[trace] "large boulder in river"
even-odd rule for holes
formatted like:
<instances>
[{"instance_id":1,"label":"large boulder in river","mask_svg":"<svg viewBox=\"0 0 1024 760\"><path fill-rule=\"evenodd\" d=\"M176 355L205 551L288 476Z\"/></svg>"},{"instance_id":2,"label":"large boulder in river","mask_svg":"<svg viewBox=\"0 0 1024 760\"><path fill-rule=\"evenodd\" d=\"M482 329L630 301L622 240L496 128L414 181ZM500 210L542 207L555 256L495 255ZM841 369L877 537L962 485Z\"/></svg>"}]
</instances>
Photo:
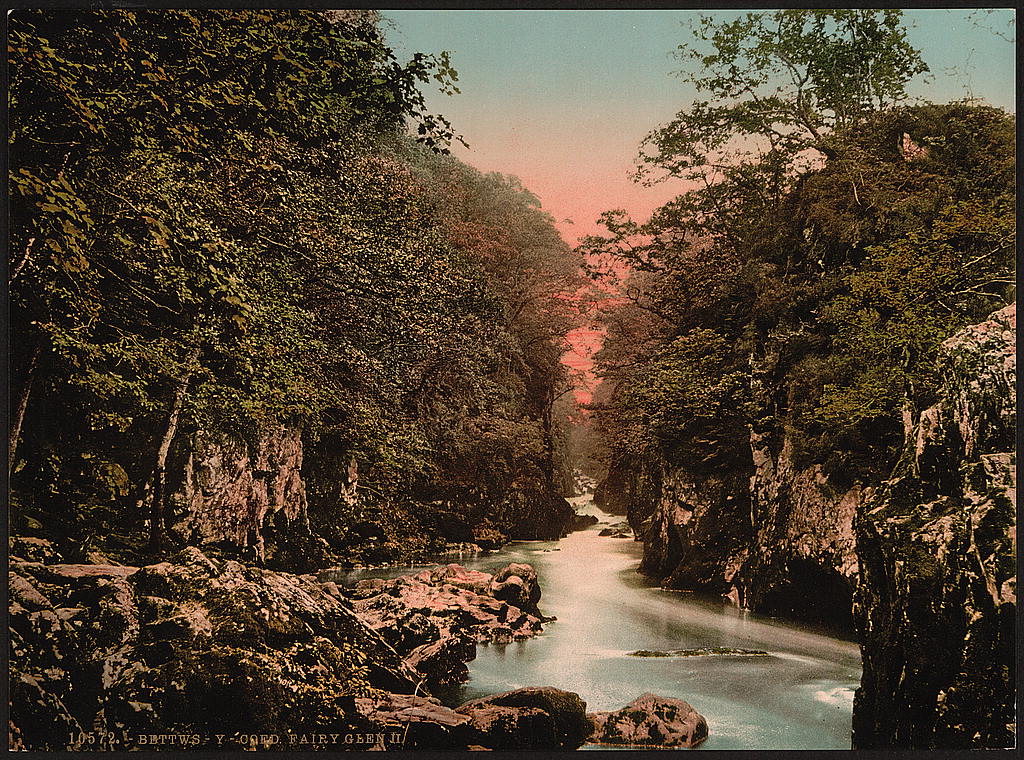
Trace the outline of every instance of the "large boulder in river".
<instances>
[{"instance_id":1,"label":"large boulder in river","mask_svg":"<svg viewBox=\"0 0 1024 760\"><path fill-rule=\"evenodd\" d=\"M586 741L591 729L586 713L586 704L577 694L550 687L528 687L490 696L468 702L457 708L457 712L469 717L472 725L480 734L478 744L495 749L508 750L533 749L551 749L574 750Z\"/></svg>"},{"instance_id":2,"label":"large boulder in river","mask_svg":"<svg viewBox=\"0 0 1024 760\"><path fill-rule=\"evenodd\" d=\"M591 743L662 747L694 747L708 737L708 726L704 717L685 701L646 693L617 711L592 713L587 716L592 724Z\"/></svg>"},{"instance_id":3,"label":"large boulder in river","mask_svg":"<svg viewBox=\"0 0 1024 760\"><path fill-rule=\"evenodd\" d=\"M600 521L595 515L576 514L570 523L569 528L570 532L585 530L591 526L596 524Z\"/></svg>"},{"instance_id":4,"label":"large boulder in river","mask_svg":"<svg viewBox=\"0 0 1024 760\"><path fill-rule=\"evenodd\" d=\"M489 591L490 595L524 610L533 612L537 610L537 606L541 597L541 590L536 572L531 565L524 563L511 563L496 572L490 582Z\"/></svg>"},{"instance_id":5,"label":"large boulder in river","mask_svg":"<svg viewBox=\"0 0 1024 760\"><path fill-rule=\"evenodd\" d=\"M566 535L575 516L575 511L566 499L551 492L550 488L541 482L536 482L511 489L500 503L493 505L490 514L490 519L514 540L556 540ZM478 539L474 539L479 544L483 546Z\"/></svg>"}]
</instances>

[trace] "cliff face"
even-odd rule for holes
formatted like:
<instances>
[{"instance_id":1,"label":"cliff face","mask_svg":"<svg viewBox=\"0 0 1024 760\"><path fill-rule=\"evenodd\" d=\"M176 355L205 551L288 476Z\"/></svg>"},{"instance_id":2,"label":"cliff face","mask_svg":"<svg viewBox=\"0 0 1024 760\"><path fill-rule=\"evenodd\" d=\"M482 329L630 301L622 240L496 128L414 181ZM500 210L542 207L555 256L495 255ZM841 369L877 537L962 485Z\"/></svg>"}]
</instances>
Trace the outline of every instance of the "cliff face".
<instances>
[{"instance_id":1,"label":"cliff face","mask_svg":"<svg viewBox=\"0 0 1024 760\"><path fill-rule=\"evenodd\" d=\"M307 537L309 533L306 491L301 474L303 451L300 429L281 427L269 430L252 443L229 437L198 434L189 442L187 459L180 470L178 487L172 497L176 517L175 530L188 544L203 545L225 542L251 550L253 559L262 562L267 558L267 543L277 532Z\"/></svg>"},{"instance_id":2,"label":"cliff face","mask_svg":"<svg viewBox=\"0 0 1024 760\"><path fill-rule=\"evenodd\" d=\"M644 551L640 571L648 575L664 579L665 586L725 594L731 590L737 571L744 561L750 538L749 507L742 485L745 479L742 473L730 481L712 477L699 479L665 461L649 459L633 463L625 479L630 489L622 496L628 505L628 518L635 534L644 541Z\"/></svg>"},{"instance_id":3,"label":"cliff face","mask_svg":"<svg viewBox=\"0 0 1024 760\"><path fill-rule=\"evenodd\" d=\"M1015 308L1013 304L947 340L942 347L943 400L921 413L897 470L858 514L855 523L860 569L854 611L865 667L854 705L854 747L976 748L1014 745L1014 646L1016 546L1015 539Z\"/></svg>"},{"instance_id":4,"label":"cliff face","mask_svg":"<svg viewBox=\"0 0 1024 760\"><path fill-rule=\"evenodd\" d=\"M751 519L755 529L749 558L741 570L737 583L740 598L746 606L762 612L810 618L849 627L852 586L858 567L854 549L853 516L869 491L856 486L847 490L835 490L819 465L801 468L794 464L790 439L784 435L779 451L774 451L765 437L752 431L750 442L755 471L750 480Z\"/></svg>"},{"instance_id":5,"label":"cliff face","mask_svg":"<svg viewBox=\"0 0 1024 760\"><path fill-rule=\"evenodd\" d=\"M649 459L620 464L615 478L621 485L613 490L606 480L606 500L626 503L630 524L645 544L640 572L663 580L664 586L726 595L735 602L758 611L823 620L851 627L850 612L853 579L858 569L854 548L853 517L867 492L858 487L843 491L834 491L819 467L799 468L793 462L790 441L784 437L780 451L773 451L765 440L752 433L753 471L740 469L731 477L697 476L664 460Z\"/></svg>"},{"instance_id":6,"label":"cliff face","mask_svg":"<svg viewBox=\"0 0 1024 760\"><path fill-rule=\"evenodd\" d=\"M969 571L995 590L987 596L999 600L1012 570L995 577L991 568L1013 564L1014 546L1008 547L1003 524L1013 525L1006 511L1015 481L1014 454L1015 307L1009 307L945 342L941 366L944 402L923 412L908 439L915 443L891 482L837 488L819 465L799 466L790 437L771 421L778 418L771 393L775 368L788 351L799 349L800 333L772 336L754 364L754 391L765 425L750 432L752 469L730 479L699 477L657 456L618 463L598 490L603 504L625 505L635 533L645 541L641 572L659 578L668 587L720 593L755 611L822 621L853 630L854 589L864 560L875 563L866 572L856 624L863 633L875 624L875 611L887 593L898 597L884 602L898 619L909 580L893 580L896 564L905 572L900 554L906 547L927 545L931 553L945 557L935 593L968 571L960 566L967 555L981 557L988 567ZM948 514L957 500L978 505L969 516ZM873 628L871 634L884 649L901 646ZM936 503L931 514L922 505ZM964 606L950 599L951 608Z\"/></svg>"}]
</instances>

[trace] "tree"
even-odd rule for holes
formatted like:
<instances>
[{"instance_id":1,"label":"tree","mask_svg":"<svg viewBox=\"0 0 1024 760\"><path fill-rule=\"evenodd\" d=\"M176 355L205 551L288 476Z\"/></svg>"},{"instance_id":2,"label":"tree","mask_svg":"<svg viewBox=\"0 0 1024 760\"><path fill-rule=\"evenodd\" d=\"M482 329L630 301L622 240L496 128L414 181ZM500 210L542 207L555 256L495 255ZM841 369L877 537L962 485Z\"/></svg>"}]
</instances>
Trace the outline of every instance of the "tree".
<instances>
[{"instance_id":1,"label":"tree","mask_svg":"<svg viewBox=\"0 0 1024 760\"><path fill-rule=\"evenodd\" d=\"M652 168L672 176L713 181L714 172L736 170L736 156L779 157L790 163L810 149L832 158L838 154L830 135L853 129L873 113L890 107L905 99L905 85L911 78L928 70L917 51L908 43L899 10L789 10L750 13L732 22L721 23L704 16L692 30L697 43L678 46L679 57L696 65L679 74L711 99L697 102L677 114L674 120L647 135L642 152L641 176L649 176Z\"/></svg>"}]
</instances>

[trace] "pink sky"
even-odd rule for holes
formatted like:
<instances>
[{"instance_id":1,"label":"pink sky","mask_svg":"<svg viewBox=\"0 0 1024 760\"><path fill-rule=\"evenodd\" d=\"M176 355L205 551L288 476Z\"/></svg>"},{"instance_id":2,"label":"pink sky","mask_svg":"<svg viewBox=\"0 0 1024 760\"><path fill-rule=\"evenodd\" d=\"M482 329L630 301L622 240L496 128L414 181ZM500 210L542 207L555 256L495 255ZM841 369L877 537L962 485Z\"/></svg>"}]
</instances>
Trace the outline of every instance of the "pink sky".
<instances>
[{"instance_id":1,"label":"pink sky","mask_svg":"<svg viewBox=\"0 0 1024 760\"><path fill-rule=\"evenodd\" d=\"M668 182L649 187L633 182L634 161L648 124L594 124L572 136L554 132L546 143L539 143L530 136L537 128L535 123L529 126L529 133L513 124L492 124L493 131L480 131L476 137L469 136L470 150L456 145L453 154L482 171L496 171L517 176L541 200L544 210L551 214L564 240L574 246L583 236L602 232L596 221L602 212L621 207L637 220L645 220L653 210L674 197L682 190L681 182ZM593 371L593 353L601 347L604 331L594 323L572 330L568 336L570 349L563 357L563 363L569 367L577 384L574 394L578 404L588 403L598 379Z\"/></svg>"},{"instance_id":2,"label":"pink sky","mask_svg":"<svg viewBox=\"0 0 1024 760\"><path fill-rule=\"evenodd\" d=\"M684 65L673 54L679 44L693 40L687 25L706 12L693 10L511 11L438 11L406 10L384 12L390 24L388 37L402 61L414 51L450 51L459 76L460 95L446 97L425 87L429 109L444 114L469 143L469 150L456 145L452 153L476 169L514 175L541 200L568 244L599 230L594 222L603 211L621 207L639 220L683 190L679 181L645 188L629 180L643 138L699 96L692 86L673 74ZM931 67L932 77L918 77L909 85L910 94L941 102L971 95L1012 111L1014 107L1015 57L1012 11L982 12L959 10L907 10L909 37ZM574 330L565 364L586 372L592 364L588 355L601 344L593 327ZM709 11L722 22L738 17L739 11Z\"/></svg>"}]
</instances>

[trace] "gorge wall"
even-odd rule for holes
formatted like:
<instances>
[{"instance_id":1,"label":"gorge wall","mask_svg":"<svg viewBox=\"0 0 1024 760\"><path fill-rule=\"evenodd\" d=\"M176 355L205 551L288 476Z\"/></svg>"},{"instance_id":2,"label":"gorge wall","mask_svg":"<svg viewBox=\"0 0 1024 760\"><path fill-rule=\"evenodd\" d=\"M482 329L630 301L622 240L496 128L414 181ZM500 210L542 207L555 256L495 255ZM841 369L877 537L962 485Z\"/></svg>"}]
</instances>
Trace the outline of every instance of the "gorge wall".
<instances>
[{"instance_id":1,"label":"gorge wall","mask_svg":"<svg viewBox=\"0 0 1024 760\"><path fill-rule=\"evenodd\" d=\"M854 747L980 748L1013 746L1015 730L1015 583L1016 579L1015 358L1016 305L1011 305L944 342L940 364L944 395L939 403L921 413L895 473L857 513L855 524L860 571L853 609L863 653L863 679L854 704Z\"/></svg>"},{"instance_id":2,"label":"gorge wall","mask_svg":"<svg viewBox=\"0 0 1024 760\"><path fill-rule=\"evenodd\" d=\"M834 488L820 466L801 468L793 463L791 441L783 435L777 448L754 432L751 436L752 467L729 476L697 476L664 460L642 459L620 464L616 475L628 486L611 497L625 502L634 533L645 542L641 572L661 580L666 587L720 594L756 611L830 622L846 628L851 628L850 607L857 566L853 525L854 513L871 489L858 486L843 490Z\"/></svg>"},{"instance_id":3,"label":"gorge wall","mask_svg":"<svg viewBox=\"0 0 1024 760\"><path fill-rule=\"evenodd\" d=\"M908 432L905 450L891 478L881 482L837 487L820 465L798 466L791 437L770 428L751 431L751 467L728 478L694 475L664 459L650 458L619 462L603 485L604 503L624 504L637 537L645 542L641 570L669 587L721 594L752 610L828 623L856 632L862 645L864 673L854 710L855 747L970 747L1013 745L1015 577L1015 344L1016 306L1011 305L946 340L941 349L942 400L921 413Z\"/></svg>"},{"instance_id":4,"label":"gorge wall","mask_svg":"<svg viewBox=\"0 0 1024 760\"><path fill-rule=\"evenodd\" d=\"M302 429L281 425L248 440L224 434L197 433L178 446L178 465L172 474L171 510L174 533L179 541L192 546L215 546L254 563L295 571L310 571L328 566L352 550L364 549L365 559L383 561L402 559L397 556L374 555L374 547L385 541L402 543L409 531L418 534L422 545L441 550L446 542L473 543L493 550L509 540L557 539L568 532L576 513L568 502L542 482L526 483L511 489L500 502L465 505L410 503L365 509L357 491L358 469L354 459L334 479L338 504L326 504L322 493L314 496L311 510L307 486L309 475L304 469L304 446ZM312 454L322 468L322 451L314 446Z\"/></svg>"}]
</instances>

